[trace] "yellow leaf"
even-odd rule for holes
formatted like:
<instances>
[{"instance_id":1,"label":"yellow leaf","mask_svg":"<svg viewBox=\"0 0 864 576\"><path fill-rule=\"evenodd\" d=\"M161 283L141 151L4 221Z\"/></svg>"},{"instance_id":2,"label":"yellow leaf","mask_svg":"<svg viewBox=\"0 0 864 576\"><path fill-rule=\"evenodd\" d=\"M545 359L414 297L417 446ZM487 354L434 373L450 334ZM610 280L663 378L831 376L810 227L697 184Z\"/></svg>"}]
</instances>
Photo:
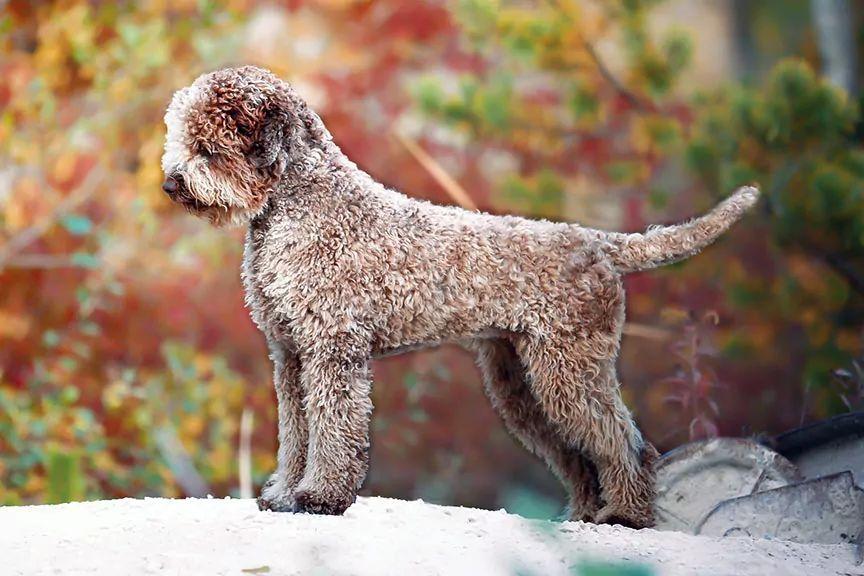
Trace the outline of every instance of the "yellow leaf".
<instances>
[{"instance_id":1,"label":"yellow leaf","mask_svg":"<svg viewBox=\"0 0 864 576\"><path fill-rule=\"evenodd\" d=\"M193 359L193 364L199 377L206 377L211 376L212 360L209 356L203 353L196 353Z\"/></svg>"},{"instance_id":2,"label":"yellow leaf","mask_svg":"<svg viewBox=\"0 0 864 576\"><path fill-rule=\"evenodd\" d=\"M60 154L54 163L52 174L55 181L63 183L68 182L73 178L78 160L78 155L74 152L65 152Z\"/></svg>"},{"instance_id":3,"label":"yellow leaf","mask_svg":"<svg viewBox=\"0 0 864 576\"><path fill-rule=\"evenodd\" d=\"M195 415L191 415L185 418L181 425L184 438L190 438L197 439L204 430L205 424L204 418L196 414Z\"/></svg>"},{"instance_id":4,"label":"yellow leaf","mask_svg":"<svg viewBox=\"0 0 864 576\"><path fill-rule=\"evenodd\" d=\"M6 311L0 310L0 336L14 340L19 340L24 338L30 330L31 322L29 318L25 316L19 315Z\"/></svg>"},{"instance_id":5,"label":"yellow leaf","mask_svg":"<svg viewBox=\"0 0 864 576\"><path fill-rule=\"evenodd\" d=\"M862 345L862 339L860 334L854 330L840 330L837 336L836 341L837 346L841 349L852 353L858 351Z\"/></svg>"}]
</instances>

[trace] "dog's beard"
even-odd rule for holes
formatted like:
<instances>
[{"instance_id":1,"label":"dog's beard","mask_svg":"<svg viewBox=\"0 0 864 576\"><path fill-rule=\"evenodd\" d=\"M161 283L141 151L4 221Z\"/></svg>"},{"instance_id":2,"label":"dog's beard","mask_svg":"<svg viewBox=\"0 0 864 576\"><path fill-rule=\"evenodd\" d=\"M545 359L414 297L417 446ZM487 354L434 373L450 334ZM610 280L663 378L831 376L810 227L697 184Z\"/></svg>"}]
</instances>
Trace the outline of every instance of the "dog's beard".
<instances>
[{"instance_id":1,"label":"dog's beard","mask_svg":"<svg viewBox=\"0 0 864 576\"><path fill-rule=\"evenodd\" d=\"M182 172L183 186L173 200L179 203L191 214L206 219L215 226L234 226L243 225L253 217L259 207L249 205L248 199L254 197L250 192L243 192L243 183L230 181L211 170L202 162L190 162L186 170Z\"/></svg>"},{"instance_id":2,"label":"dog's beard","mask_svg":"<svg viewBox=\"0 0 864 576\"><path fill-rule=\"evenodd\" d=\"M194 197L182 198L175 198L175 202L179 204L189 213L195 216L206 220L216 227L232 227L245 225L254 215L250 210L235 207L203 204Z\"/></svg>"}]
</instances>

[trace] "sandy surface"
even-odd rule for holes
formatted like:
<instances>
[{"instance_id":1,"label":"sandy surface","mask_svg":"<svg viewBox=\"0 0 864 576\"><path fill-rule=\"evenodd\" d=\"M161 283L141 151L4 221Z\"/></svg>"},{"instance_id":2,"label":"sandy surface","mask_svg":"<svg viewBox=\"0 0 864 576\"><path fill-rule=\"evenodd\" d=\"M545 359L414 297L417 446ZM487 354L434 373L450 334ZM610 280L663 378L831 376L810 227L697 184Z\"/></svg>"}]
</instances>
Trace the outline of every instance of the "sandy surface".
<instances>
[{"instance_id":1,"label":"sandy surface","mask_svg":"<svg viewBox=\"0 0 864 576\"><path fill-rule=\"evenodd\" d=\"M864 566L855 566L853 546L804 545L747 538L718 539L649 530L636 531L616 526L598 526L576 522L556 523L529 520L505 513L378 498L361 498L342 518L260 512L251 500L124 500L44 506L0 508L0 574L97 574L101 575L176 574L276 575L301 574L423 575L430 574L586 574L584 562L625 562L647 566L649 571L628 574L797 575L864 574Z\"/></svg>"}]
</instances>

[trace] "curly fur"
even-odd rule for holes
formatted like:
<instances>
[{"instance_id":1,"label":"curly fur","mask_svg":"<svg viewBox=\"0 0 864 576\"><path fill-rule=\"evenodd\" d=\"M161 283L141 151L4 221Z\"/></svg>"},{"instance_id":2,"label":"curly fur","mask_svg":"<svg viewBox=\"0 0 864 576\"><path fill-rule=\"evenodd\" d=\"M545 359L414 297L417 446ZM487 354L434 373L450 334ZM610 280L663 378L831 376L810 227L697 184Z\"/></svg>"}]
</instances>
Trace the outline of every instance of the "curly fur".
<instances>
[{"instance_id":1,"label":"curly fur","mask_svg":"<svg viewBox=\"0 0 864 576\"><path fill-rule=\"evenodd\" d=\"M216 224L248 224L243 271L248 307L270 346L279 408L278 467L259 498L261 508L339 514L352 504L368 468L371 375L369 359L445 342L458 342L476 351L490 400L513 435L550 466L568 490L572 518L650 527L652 520L654 448L643 440L621 399L615 366L625 312L621 273L658 266L696 254L735 222L758 198L755 188L743 188L704 217L680 225L653 229L643 234L610 233L568 224L492 215L417 201L381 186L343 155L320 120L286 83L264 70L246 67L209 73L176 94L166 114L167 134L163 164L171 199Z\"/></svg>"}]
</instances>

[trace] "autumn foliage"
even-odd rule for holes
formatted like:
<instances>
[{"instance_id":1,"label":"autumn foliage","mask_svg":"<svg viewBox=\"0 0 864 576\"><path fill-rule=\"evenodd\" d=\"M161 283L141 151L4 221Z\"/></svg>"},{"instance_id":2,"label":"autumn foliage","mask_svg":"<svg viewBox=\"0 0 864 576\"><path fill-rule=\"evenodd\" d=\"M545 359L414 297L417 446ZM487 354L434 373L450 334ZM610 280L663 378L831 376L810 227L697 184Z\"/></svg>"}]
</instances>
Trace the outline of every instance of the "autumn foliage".
<instances>
[{"instance_id":1,"label":"autumn foliage","mask_svg":"<svg viewBox=\"0 0 864 576\"><path fill-rule=\"evenodd\" d=\"M822 79L805 59L783 60L761 82L698 90L684 83L699 36L690 30L650 32L654 1L548 2L345 0L125 3L72 1L10 2L0 25L0 502L13 503L136 495L237 494L241 414L251 414L251 477L262 482L275 462L275 403L265 345L244 309L239 273L243 231L215 230L175 209L160 192L164 109L172 93L205 70L241 62L259 64L292 81L320 113L344 151L378 180L414 196L452 204L460 199L405 143L415 143L479 208L630 230L685 218L712 205L740 183L758 182L767 196L757 211L702 256L681 265L628 278L628 330L621 365L626 397L647 435L664 448L704 435L778 431L846 408L830 377L861 352L864 317L864 161L857 103ZM547 513L539 494L559 498L549 474L508 437L484 398L472 358L453 347L377 362L372 468L367 492Z\"/></svg>"}]
</instances>

